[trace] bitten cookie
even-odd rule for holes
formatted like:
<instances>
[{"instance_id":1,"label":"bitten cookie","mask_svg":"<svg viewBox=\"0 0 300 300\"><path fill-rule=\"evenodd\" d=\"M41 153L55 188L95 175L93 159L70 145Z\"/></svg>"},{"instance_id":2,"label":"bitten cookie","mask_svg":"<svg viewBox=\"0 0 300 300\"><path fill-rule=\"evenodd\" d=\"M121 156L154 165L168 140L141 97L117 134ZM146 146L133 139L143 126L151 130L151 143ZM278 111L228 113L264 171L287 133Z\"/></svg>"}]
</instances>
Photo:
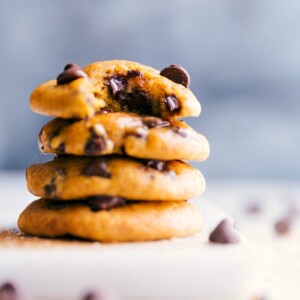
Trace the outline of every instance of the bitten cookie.
<instances>
[{"instance_id":1,"label":"bitten cookie","mask_svg":"<svg viewBox=\"0 0 300 300\"><path fill-rule=\"evenodd\" d=\"M31 108L34 112L55 117L68 118L80 118L91 117L102 107L106 107L113 111L128 111L136 113L161 117L165 119L178 118L190 116L199 116L201 109L200 104L192 92L186 87L186 83L189 79L188 75L184 69L179 67L175 68L171 66L164 69L161 73L157 70L147 66L134 62L123 60L112 60L93 63L87 66L82 70L76 65L72 64L66 65L64 70L57 78L57 80L52 80L43 84L33 91L30 100L30 104Z\"/></svg>"},{"instance_id":2,"label":"bitten cookie","mask_svg":"<svg viewBox=\"0 0 300 300\"><path fill-rule=\"evenodd\" d=\"M69 235L85 239L107 242L119 242L144 241L164 239L187 236L198 232L202 227L202 220L201 216L196 208L186 201L174 202L132 202L126 203L121 206L107 210L98 210L81 201L69 203L56 201L53 204L51 200L40 199L30 204L21 214L18 221L18 225L21 231L28 234L47 237L61 237Z\"/></svg>"},{"instance_id":3,"label":"bitten cookie","mask_svg":"<svg viewBox=\"0 0 300 300\"><path fill-rule=\"evenodd\" d=\"M51 121L43 127L39 135L39 146L41 151L45 153L67 154L78 155L86 155L90 156L97 155L111 154L115 153L120 154L124 153L130 156L141 158L167 160L182 159L203 161L209 156L209 145L205 137L198 133L185 123L176 120L168 121L156 117L142 116L132 113L121 113L103 113L86 120L75 120L55 119Z\"/></svg>"},{"instance_id":4,"label":"bitten cookie","mask_svg":"<svg viewBox=\"0 0 300 300\"><path fill-rule=\"evenodd\" d=\"M86 157L73 157L61 157L47 163L41 164L35 164L29 167L26 172L27 186L30 192L36 196L54 199L68 200L100 195L118 196L135 200L163 200L167 201L176 200L183 200L195 197L202 193L205 189L205 181L200 171L181 161L171 161L141 160L120 156Z\"/></svg>"}]
</instances>

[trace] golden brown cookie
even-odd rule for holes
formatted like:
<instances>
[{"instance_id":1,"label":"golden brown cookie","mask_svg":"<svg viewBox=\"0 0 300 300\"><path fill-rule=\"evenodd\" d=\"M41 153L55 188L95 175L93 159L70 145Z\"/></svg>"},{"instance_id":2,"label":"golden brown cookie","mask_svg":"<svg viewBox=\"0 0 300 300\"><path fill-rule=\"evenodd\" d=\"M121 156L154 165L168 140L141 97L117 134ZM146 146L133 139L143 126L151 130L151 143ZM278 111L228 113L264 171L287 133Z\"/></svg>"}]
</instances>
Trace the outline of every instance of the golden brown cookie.
<instances>
[{"instance_id":1,"label":"golden brown cookie","mask_svg":"<svg viewBox=\"0 0 300 300\"><path fill-rule=\"evenodd\" d=\"M203 161L209 156L209 145L205 137L198 133L185 123L177 120L167 121L156 117L142 116L132 113L118 112L120 113L112 113L100 114L86 120L67 120L58 118L51 121L42 128L39 137L39 146L42 152L49 153L96 156L115 153L120 154L124 153L130 156L139 158L169 160L182 159Z\"/></svg>"},{"instance_id":2,"label":"golden brown cookie","mask_svg":"<svg viewBox=\"0 0 300 300\"><path fill-rule=\"evenodd\" d=\"M69 235L85 239L107 242L120 242L143 241L166 239L176 237L181 237L191 235L199 231L202 227L202 219L200 214L196 208L186 201L174 202L170 201L160 202L130 202L118 207L107 210L93 210L84 202L74 202L60 206L57 200L53 205L51 200L40 199L31 203L21 214L18 221L18 225L21 231L28 234L49 237L61 237Z\"/></svg>"},{"instance_id":3,"label":"golden brown cookie","mask_svg":"<svg viewBox=\"0 0 300 300\"><path fill-rule=\"evenodd\" d=\"M200 171L196 169L184 162L180 161L139 160L127 157L119 156L105 156L97 158L89 157L77 157L61 157L49 162L42 164L36 164L29 167L26 174L28 191L37 196L54 199L69 200L101 195L118 196L134 200L164 200L169 201L174 200L183 200L198 196L205 190L205 181Z\"/></svg>"},{"instance_id":4,"label":"golden brown cookie","mask_svg":"<svg viewBox=\"0 0 300 300\"><path fill-rule=\"evenodd\" d=\"M78 66L66 65L64 72L59 75L57 79L46 82L34 90L30 99L30 106L33 111L42 114L56 117L67 118L80 118L91 117L102 107L106 107L113 111L129 111L147 115L158 116L165 119L178 118L190 116L199 116L201 109L200 104L192 92L186 87L167 78L168 77L174 80L175 77L164 71L165 76L160 75L159 71L153 68L134 62L123 60L113 60L93 63L80 70Z\"/></svg>"}]
</instances>

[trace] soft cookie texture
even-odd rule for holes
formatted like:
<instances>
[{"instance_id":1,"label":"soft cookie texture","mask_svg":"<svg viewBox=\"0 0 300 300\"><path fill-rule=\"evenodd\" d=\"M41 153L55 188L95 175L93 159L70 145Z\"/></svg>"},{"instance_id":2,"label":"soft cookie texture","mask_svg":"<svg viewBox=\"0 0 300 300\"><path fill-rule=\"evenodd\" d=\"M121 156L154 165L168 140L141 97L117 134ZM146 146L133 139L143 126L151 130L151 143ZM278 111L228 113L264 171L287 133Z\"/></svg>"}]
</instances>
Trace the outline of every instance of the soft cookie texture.
<instances>
[{"instance_id":1,"label":"soft cookie texture","mask_svg":"<svg viewBox=\"0 0 300 300\"><path fill-rule=\"evenodd\" d=\"M77 68L72 72L73 67L66 66L64 72L59 75L57 79L46 82L33 91L30 100L31 109L35 112L46 115L64 118L83 118L92 116L103 107L106 107L113 111L128 111L148 115L157 116L167 119L178 118L190 116L199 116L201 109L200 104L192 92L182 84L172 81L169 72L162 72L161 76L159 71L153 68L134 62L123 60L112 60L93 63L83 68L82 72ZM162 75L166 73L166 77Z\"/></svg>"},{"instance_id":2,"label":"soft cookie texture","mask_svg":"<svg viewBox=\"0 0 300 300\"><path fill-rule=\"evenodd\" d=\"M178 161L139 160L127 157L119 156L104 156L99 158L93 157L60 157L44 164L34 164L28 168L26 174L28 190L34 195L52 199L69 200L101 195L122 197L134 200L156 200L175 201L188 199L200 195L205 189L205 181L200 171L196 169L184 162Z\"/></svg>"},{"instance_id":3,"label":"soft cookie texture","mask_svg":"<svg viewBox=\"0 0 300 300\"><path fill-rule=\"evenodd\" d=\"M170 201L160 202L135 202L109 210L105 210L93 211L82 202L74 203L61 207L53 207L50 200L40 199L30 204L22 213L19 218L18 223L20 230L27 234L48 237L62 237L68 235L91 240L106 242L119 242L144 241L164 239L187 236L198 232L202 227L202 220L201 216L196 208L186 201L174 202Z\"/></svg>"},{"instance_id":4,"label":"soft cookie texture","mask_svg":"<svg viewBox=\"0 0 300 300\"><path fill-rule=\"evenodd\" d=\"M42 128L39 137L39 144L40 150L44 153L67 154L77 155L96 156L110 154L124 154L138 158L168 160L181 159L203 161L209 156L209 145L205 137L198 133L185 123L177 120L167 121L160 118L148 116L142 116L132 113L118 112L120 113L103 113L86 120L67 120L59 118L52 120Z\"/></svg>"}]
</instances>

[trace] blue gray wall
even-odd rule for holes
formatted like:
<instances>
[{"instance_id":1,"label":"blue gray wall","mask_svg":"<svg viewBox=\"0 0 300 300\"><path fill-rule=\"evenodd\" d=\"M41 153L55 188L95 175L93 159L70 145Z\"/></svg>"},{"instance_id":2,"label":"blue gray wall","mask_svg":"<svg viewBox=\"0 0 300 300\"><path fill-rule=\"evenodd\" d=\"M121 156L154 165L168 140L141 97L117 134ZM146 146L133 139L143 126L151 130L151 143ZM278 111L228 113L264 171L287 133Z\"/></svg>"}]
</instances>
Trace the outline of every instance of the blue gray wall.
<instances>
[{"instance_id":1,"label":"blue gray wall","mask_svg":"<svg viewBox=\"0 0 300 300\"><path fill-rule=\"evenodd\" d=\"M49 119L32 113L28 105L29 95L37 85L56 76L67 62L85 65L96 60L117 59L129 59L153 66L159 69L172 63L180 64L189 70L192 79L191 88L201 101L203 111L200 118L186 120L192 125L207 136L210 141L212 150L211 157L206 163L199 165L208 178L224 176L300 178L299 114L300 70L300 2L295 0L253 0L249 1L231 0L140 1L136 0L116 1L25 1L1 0L0 5L0 153L0 168L25 168L28 164L50 158L41 156L38 152L36 138L41 126Z\"/></svg>"}]
</instances>

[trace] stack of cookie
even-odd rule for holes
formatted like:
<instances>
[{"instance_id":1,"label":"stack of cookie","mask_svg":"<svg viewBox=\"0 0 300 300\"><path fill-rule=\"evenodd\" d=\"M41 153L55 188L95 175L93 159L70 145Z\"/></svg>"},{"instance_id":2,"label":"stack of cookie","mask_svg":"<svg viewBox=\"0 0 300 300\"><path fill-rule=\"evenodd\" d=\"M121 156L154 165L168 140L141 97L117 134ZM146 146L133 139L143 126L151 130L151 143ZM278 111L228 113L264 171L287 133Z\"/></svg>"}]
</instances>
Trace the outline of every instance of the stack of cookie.
<instances>
[{"instance_id":1,"label":"stack of cookie","mask_svg":"<svg viewBox=\"0 0 300 300\"><path fill-rule=\"evenodd\" d=\"M206 138L178 119L187 116L198 116L200 112L200 104L189 89L189 75L181 66L171 65L160 72L152 68L133 62L116 60L93 63L82 69L74 64L68 64L57 78L41 85L31 95L30 104L33 111L41 114L57 117L43 127L39 135L39 144L41 152L56 154L52 161L42 164L34 164L27 169L27 182L29 191L42 199L32 202L20 215L18 225L23 233L48 237L58 237L68 235L86 239L107 242L136 241L156 240L190 235L199 231L202 226L202 219L197 209L185 200L201 195L205 188L205 182L201 172L182 160L204 161L209 156L209 145Z\"/></svg>"}]
</instances>

